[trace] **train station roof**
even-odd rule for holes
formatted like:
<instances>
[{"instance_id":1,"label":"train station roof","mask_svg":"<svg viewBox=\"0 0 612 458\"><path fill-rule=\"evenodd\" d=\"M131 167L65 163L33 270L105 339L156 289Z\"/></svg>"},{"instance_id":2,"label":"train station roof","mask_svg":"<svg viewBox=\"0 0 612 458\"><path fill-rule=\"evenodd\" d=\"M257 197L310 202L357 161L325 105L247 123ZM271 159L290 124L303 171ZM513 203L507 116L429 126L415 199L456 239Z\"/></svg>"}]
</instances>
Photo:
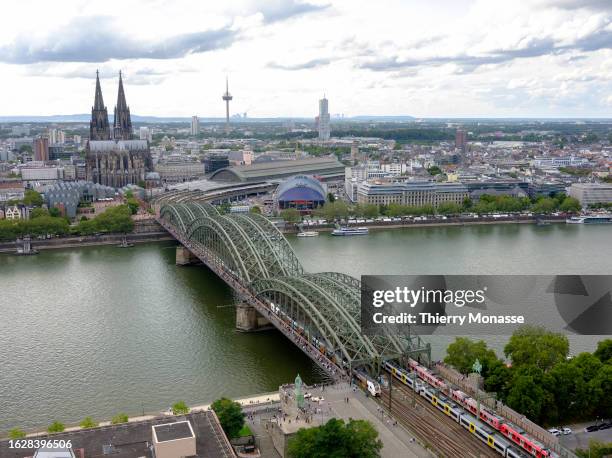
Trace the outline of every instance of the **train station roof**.
<instances>
[{"instance_id":1,"label":"train station roof","mask_svg":"<svg viewBox=\"0 0 612 458\"><path fill-rule=\"evenodd\" d=\"M339 176L344 176L345 166L334 158L324 157L322 158L313 158L293 160L283 160L273 161L223 168L218 170L211 175L210 179L214 181L235 182L247 182L273 180L278 180L297 175L312 175L324 177Z\"/></svg>"}]
</instances>

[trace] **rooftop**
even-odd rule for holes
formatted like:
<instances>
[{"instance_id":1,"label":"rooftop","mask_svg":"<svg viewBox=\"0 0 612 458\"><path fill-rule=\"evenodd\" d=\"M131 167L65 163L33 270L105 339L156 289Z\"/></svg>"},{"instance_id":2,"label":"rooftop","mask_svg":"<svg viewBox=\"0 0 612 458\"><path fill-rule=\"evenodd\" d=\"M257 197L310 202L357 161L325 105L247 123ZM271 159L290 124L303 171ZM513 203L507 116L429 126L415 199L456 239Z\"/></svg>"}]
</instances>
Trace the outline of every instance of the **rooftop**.
<instances>
[{"instance_id":1,"label":"rooftop","mask_svg":"<svg viewBox=\"0 0 612 458\"><path fill-rule=\"evenodd\" d=\"M153 426L154 432L158 442L162 442L171 441L179 439L190 438L194 436L188 421L181 421L183 422L178 422L162 424Z\"/></svg>"},{"instance_id":2,"label":"rooftop","mask_svg":"<svg viewBox=\"0 0 612 458\"><path fill-rule=\"evenodd\" d=\"M140 457L153 458L151 447L153 442L152 433L152 426L168 424L169 418L165 417L161 417L150 420L62 433L52 435L53 439L62 440L71 440L73 450L83 449L83 456L90 458L131 458ZM195 435L197 457L231 458L235 456L213 412L208 410L179 417L179 422L191 422ZM0 456L8 458L18 458L33 457L35 449L10 449L8 440L0 441ZM51 436L44 435L37 438L44 439Z\"/></svg>"},{"instance_id":3,"label":"rooftop","mask_svg":"<svg viewBox=\"0 0 612 458\"><path fill-rule=\"evenodd\" d=\"M269 179L281 178L296 175L311 175L337 173L344 174L345 166L334 158L325 158L314 158L291 160L269 161L225 168L218 170L211 175L210 179L216 181L261 181Z\"/></svg>"}]
</instances>

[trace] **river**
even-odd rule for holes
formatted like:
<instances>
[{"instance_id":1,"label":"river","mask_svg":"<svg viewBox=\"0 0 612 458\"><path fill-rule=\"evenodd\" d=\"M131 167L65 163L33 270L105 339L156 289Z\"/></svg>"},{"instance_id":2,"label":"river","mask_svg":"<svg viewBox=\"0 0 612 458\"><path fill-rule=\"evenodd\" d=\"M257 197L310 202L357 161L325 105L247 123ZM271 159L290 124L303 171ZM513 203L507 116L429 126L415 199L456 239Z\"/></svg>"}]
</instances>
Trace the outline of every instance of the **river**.
<instances>
[{"instance_id":1,"label":"river","mask_svg":"<svg viewBox=\"0 0 612 458\"><path fill-rule=\"evenodd\" d=\"M321 381L325 375L277 331L246 334L235 332L231 289L203 267L175 267L173 243L154 243L123 250L110 246L45 251L33 257L0 256L0 429L45 427L55 419L72 424L89 415L102 420L118 413L158 412L180 399L191 405L209 402L221 396L234 397L275 390L279 384L292 380L298 372L309 383ZM352 275L375 274L610 274L612 226L559 225L540 227L532 225L502 225L414 228L373 231L367 237L333 237L326 233L316 238L288 237L307 271L341 271ZM592 337L572 338L572 351L592 350L598 338ZM440 358L450 338L430 337L435 358ZM493 337L486 340L500 353L506 338Z\"/></svg>"}]
</instances>

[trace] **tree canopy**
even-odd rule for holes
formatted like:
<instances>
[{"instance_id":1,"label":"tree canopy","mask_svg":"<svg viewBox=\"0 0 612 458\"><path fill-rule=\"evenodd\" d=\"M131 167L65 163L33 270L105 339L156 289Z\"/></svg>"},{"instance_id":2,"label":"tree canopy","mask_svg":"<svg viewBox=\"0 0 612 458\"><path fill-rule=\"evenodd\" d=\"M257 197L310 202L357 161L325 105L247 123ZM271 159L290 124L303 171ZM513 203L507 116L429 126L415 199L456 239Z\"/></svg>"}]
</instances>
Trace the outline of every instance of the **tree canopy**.
<instances>
[{"instance_id":1,"label":"tree canopy","mask_svg":"<svg viewBox=\"0 0 612 458\"><path fill-rule=\"evenodd\" d=\"M512 361L513 366L517 367L528 365L534 365L546 372L557 363L564 361L567 357L569 352L569 342L566 336L548 331L542 327L532 326L523 326L514 332L504 350L505 355Z\"/></svg>"},{"instance_id":2,"label":"tree canopy","mask_svg":"<svg viewBox=\"0 0 612 458\"><path fill-rule=\"evenodd\" d=\"M383 443L378 437L378 433L371 423L365 420L349 420L348 424L341 419L332 418L326 423L317 427L300 429L288 443L288 455L293 458L379 458Z\"/></svg>"},{"instance_id":3,"label":"tree canopy","mask_svg":"<svg viewBox=\"0 0 612 458\"><path fill-rule=\"evenodd\" d=\"M189 408L184 401L178 401L173 405L171 410L174 415L184 415L188 413L189 413Z\"/></svg>"},{"instance_id":4,"label":"tree canopy","mask_svg":"<svg viewBox=\"0 0 612 458\"><path fill-rule=\"evenodd\" d=\"M238 437L241 430L244 425L244 413L242 412L242 408L239 403L233 401L227 398L220 398L211 405L212 410L215 412L224 431L231 438Z\"/></svg>"},{"instance_id":5,"label":"tree canopy","mask_svg":"<svg viewBox=\"0 0 612 458\"><path fill-rule=\"evenodd\" d=\"M505 352L512 362L510 368L501 360L481 341L475 342L460 336L448 347L445 362L463 373L471 372L471 366L477 357L482 364L485 390L497 393L497 398L534 421L546 424L557 424L570 421L591 420L596 417L612 418L612 338L601 341L594 353L582 353L570 359L566 358L568 351L567 337L537 327L523 326L513 334L505 348Z\"/></svg>"}]
</instances>

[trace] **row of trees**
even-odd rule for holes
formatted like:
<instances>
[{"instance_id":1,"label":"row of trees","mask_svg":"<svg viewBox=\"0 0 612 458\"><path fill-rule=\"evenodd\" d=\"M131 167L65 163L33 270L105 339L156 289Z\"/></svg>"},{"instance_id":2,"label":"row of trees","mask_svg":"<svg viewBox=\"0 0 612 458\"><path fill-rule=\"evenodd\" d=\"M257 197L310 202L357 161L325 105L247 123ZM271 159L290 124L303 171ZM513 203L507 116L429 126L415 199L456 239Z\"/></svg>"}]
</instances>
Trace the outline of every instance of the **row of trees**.
<instances>
[{"instance_id":1,"label":"row of trees","mask_svg":"<svg viewBox=\"0 0 612 458\"><path fill-rule=\"evenodd\" d=\"M556 211L571 212L578 212L581 208L579 201L563 194L553 197L541 197L533 201L528 198L518 198L506 195L498 196L485 195L484 194L475 205L470 199L465 199L461 205L453 202L443 202L437 208L432 205L412 206L393 203L388 205L360 204L349 205L345 202L337 200L328 202L313 211L313 216L330 220L338 220L356 217L375 218L379 216L387 216L391 217L431 215L437 214L446 215L453 215L465 212L471 212L479 214L501 213L528 211L538 214L548 214ZM301 216L296 209L284 209L279 215L288 222L300 222Z\"/></svg>"},{"instance_id":2,"label":"row of trees","mask_svg":"<svg viewBox=\"0 0 612 458\"><path fill-rule=\"evenodd\" d=\"M535 422L547 424L591 419L597 417L612 418L612 339L600 341L594 353L582 353L568 360L569 342L565 335L549 332L540 327L524 326L515 332L504 349L504 355L511 363L510 367L498 358L494 350L488 348L484 341L475 342L465 337L459 337L448 347L445 362L465 374L469 373L476 359L481 362L486 391L497 392L497 398Z\"/></svg>"},{"instance_id":3,"label":"row of trees","mask_svg":"<svg viewBox=\"0 0 612 458\"><path fill-rule=\"evenodd\" d=\"M31 211L29 220L0 220L0 240L9 241L27 235L33 236L46 235L60 235L72 234L87 235L101 232L106 233L124 233L133 231L134 224L131 218L132 211L128 205L120 205L106 210L92 219L83 219L76 225L71 227L67 219L58 215L59 211L54 208L48 210L41 208L36 208Z\"/></svg>"},{"instance_id":4,"label":"row of trees","mask_svg":"<svg viewBox=\"0 0 612 458\"><path fill-rule=\"evenodd\" d=\"M86 416L79 424L80 428L87 429L94 428L99 426L99 423L94 420L91 416ZM60 433L65 431L65 424L59 421L55 421L47 428L47 432L51 434L56 433ZM124 413L120 413L111 418L111 424L115 425L129 422L128 421L128 415ZM9 438L14 440L26 437L26 432L18 428L14 428L9 431Z\"/></svg>"}]
</instances>

